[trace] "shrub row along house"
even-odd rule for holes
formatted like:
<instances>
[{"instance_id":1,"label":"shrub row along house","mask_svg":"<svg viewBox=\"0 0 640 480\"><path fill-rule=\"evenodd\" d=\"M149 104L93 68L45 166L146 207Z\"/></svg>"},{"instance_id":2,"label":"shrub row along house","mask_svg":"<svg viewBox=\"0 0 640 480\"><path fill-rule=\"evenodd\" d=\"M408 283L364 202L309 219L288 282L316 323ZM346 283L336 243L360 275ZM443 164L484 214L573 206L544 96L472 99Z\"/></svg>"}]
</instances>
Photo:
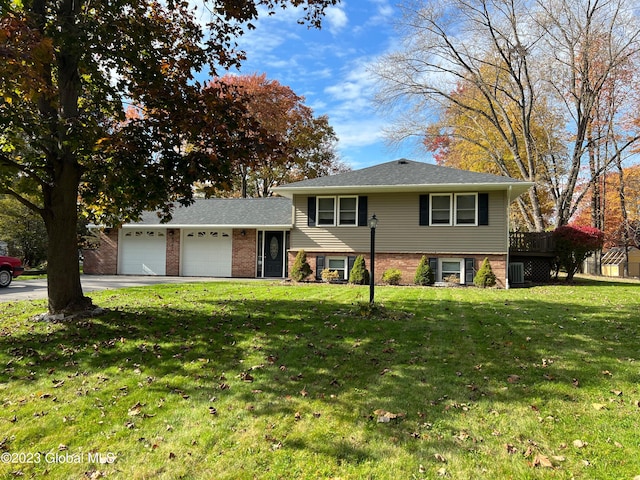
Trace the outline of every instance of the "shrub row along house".
<instances>
[{"instance_id":1,"label":"shrub row along house","mask_svg":"<svg viewBox=\"0 0 640 480\"><path fill-rule=\"evenodd\" d=\"M376 282L389 267L402 271L402 283L412 283L416 268L422 256L427 256L437 281L470 284L484 258L489 258L500 287L508 287L509 239L509 210L511 202L530 188L533 184L510 178L449 168L402 159L354 171L302 181L278 187L274 190L280 197L253 199L199 199L191 206L177 208L170 223L161 224L156 213L145 213L140 222L102 231L97 249L85 252L84 272L88 274L128 274L286 278L298 251L305 250L317 280L325 268L337 271L340 278L346 280L355 257L362 254L369 263L370 239L369 219L374 213L379 221L376 231Z\"/></svg>"}]
</instances>

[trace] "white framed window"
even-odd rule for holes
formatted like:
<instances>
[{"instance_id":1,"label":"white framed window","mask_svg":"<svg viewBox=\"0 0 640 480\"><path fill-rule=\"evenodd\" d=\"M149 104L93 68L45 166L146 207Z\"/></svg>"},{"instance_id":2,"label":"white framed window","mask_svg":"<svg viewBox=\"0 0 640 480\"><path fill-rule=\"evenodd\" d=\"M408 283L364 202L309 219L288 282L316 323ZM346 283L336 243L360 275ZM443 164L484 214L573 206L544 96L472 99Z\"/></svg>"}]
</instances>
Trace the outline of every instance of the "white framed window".
<instances>
[{"instance_id":1,"label":"white framed window","mask_svg":"<svg viewBox=\"0 0 640 480\"><path fill-rule=\"evenodd\" d=\"M357 196L347 197L338 197L339 210L339 218L338 225L343 226L357 226L358 200Z\"/></svg>"},{"instance_id":2,"label":"white framed window","mask_svg":"<svg viewBox=\"0 0 640 480\"><path fill-rule=\"evenodd\" d=\"M340 279L345 281L347 278L347 257L327 257L327 268L332 271L337 271Z\"/></svg>"},{"instance_id":3,"label":"white framed window","mask_svg":"<svg viewBox=\"0 0 640 480\"><path fill-rule=\"evenodd\" d=\"M465 278L464 265L464 259L448 259L444 258L438 260L439 264L438 273L438 281L450 283L464 283L463 280Z\"/></svg>"},{"instance_id":4,"label":"white framed window","mask_svg":"<svg viewBox=\"0 0 640 480\"><path fill-rule=\"evenodd\" d=\"M431 203L430 225L451 225L452 221L451 216L451 194L431 194Z\"/></svg>"},{"instance_id":5,"label":"white framed window","mask_svg":"<svg viewBox=\"0 0 640 480\"><path fill-rule=\"evenodd\" d=\"M334 226L336 222L335 221L335 197L318 197L317 202L317 224L324 226Z\"/></svg>"},{"instance_id":6,"label":"white framed window","mask_svg":"<svg viewBox=\"0 0 640 480\"><path fill-rule=\"evenodd\" d=\"M477 194L473 193L461 193L459 194L455 194L455 225L463 225L475 226L478 224L477 217Z\"/></svg>"}]
</instances>

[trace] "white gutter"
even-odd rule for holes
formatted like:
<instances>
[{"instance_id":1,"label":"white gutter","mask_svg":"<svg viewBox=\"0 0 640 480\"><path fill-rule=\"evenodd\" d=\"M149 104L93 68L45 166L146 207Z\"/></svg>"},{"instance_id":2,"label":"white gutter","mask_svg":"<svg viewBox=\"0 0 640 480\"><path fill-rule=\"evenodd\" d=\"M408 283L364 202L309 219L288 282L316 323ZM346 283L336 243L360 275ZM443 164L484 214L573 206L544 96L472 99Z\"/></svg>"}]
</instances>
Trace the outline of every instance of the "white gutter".
<instances>
[{"instance_id":1,"label":"white gutter","mask_svg":"<svg viewBox=\"0 0 640 480\"><path fill-rule=\"evenodd\" d=\"M512 186L510 185L508 189L507 214L507 251L506 260L505 283L505 289L510 289L509 269L510 253L509 255L510 247L510 220L511 200Z\"/></svg>"},{"instance_id":2,"label":"white gutter","mask_svg":"<svg viewBox=\"0 0 640 480\"><path fill-rule=\"evenodd\" d=\"M267 225L259 224L261 225L251 224L174 224L170 223L160 224L136 223L138 224L123 224L120 228L124 229L157 228L172 229L195 228L211 228L228 229L232 228L237 229L243 228L244 229L264 229L275 230L292 229L294 225Z\"/></svg>"}]
</instances>

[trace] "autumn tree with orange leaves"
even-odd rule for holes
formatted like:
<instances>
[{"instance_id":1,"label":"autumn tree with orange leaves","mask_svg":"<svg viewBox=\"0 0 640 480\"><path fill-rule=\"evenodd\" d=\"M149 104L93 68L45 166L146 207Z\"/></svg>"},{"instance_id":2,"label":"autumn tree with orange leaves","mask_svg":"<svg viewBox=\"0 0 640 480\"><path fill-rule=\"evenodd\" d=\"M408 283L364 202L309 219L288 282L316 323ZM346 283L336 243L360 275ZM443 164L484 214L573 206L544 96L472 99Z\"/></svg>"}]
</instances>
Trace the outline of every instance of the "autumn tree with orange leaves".
<instances>
[{"instance_id":1,"label":"autumn tree with orange leaves","mask_svg":"<svg viewBox=\"0 0 640 480\"><path fill-rule=\"evenodd\" d=\"M132 219L144 209L159 208L169 214L173 203L188 205L193 199L191 184L197 180L226 181L230 172L230 155L236 155L237 130L246 123L246 109L233 94L209 95L193 77L196 72L208 71L212 77L219 76L218 70L239 66L245 55L235 41L261 13L270 14L287 7L299 7L302 23L319 28L325 8L338 0L203 0L198 4L184 0L153 1L99 0L24 0L3 2L0 14L0 194L9 195L43 216L48 236L48 278L49 312L53 314L85 310L93 306L81 289L76 231L79 199L108 218ZM128 104L139 110L140 116L124 118Z\"/></svg>"},{"instance_id":2,"label":"autumn tree with orange leaves","mask_svg":"<svg viewBox=\"0 0 640 480\"><path fill-rule=\"evenodd\" d=\"M326 115L314 117L313 110L304 103L304 97L297 95L290 87L282 85L276 80L269 80L265 74L252 74L250 75L227 75L210 83L209 88L223 85L229 90L243 97L248 115L254 123L256 137L270 140L273 146L269 148L257 148L232 162L232 187L230 191L216 192L219 194L246 197L269 197L274 187L281 184L345 171L347 167L338 159L335 148L337 138ZM205 192L208 186L203 185Z\"/></svg>"}]
</instances>

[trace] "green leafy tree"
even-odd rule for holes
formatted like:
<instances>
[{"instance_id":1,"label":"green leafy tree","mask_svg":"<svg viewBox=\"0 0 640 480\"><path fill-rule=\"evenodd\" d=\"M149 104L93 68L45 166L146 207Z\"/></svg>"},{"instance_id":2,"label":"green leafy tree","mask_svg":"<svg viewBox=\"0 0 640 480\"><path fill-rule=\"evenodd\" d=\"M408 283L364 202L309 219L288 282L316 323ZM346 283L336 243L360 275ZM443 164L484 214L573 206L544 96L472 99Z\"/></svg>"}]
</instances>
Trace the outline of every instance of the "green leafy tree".
<instances>
[{"instance_id":1,"label":"green leafy tree","mask_svg":"<svg viewBox=\"0 0 640 480\"><path fill-rule=\"evenodd\" d=\"M414 281L415 284L425 286L429 285L433 285L435 281L435 277L434 273L429 264L427 257L423 256L416 270Z\"/></svg>"},{"instance_id":2,"label":"green leafy tree","mask_svg":"<svg viewBox=\"0 0 640 480\"><path fill-rule=\"evenodd\" d=\"M300 282L306 279L313 272L307 260L307 256L305 250L300 250L297 254L292 267L290 275L294 281Z\"/></svg>"},{"instance_id":3,"label":"green leafy tree","mask_svg":"<svg viewBox=\"0 0 640 480\"><path fill-rule=\"evenodd\" d=\"M324 8L337 0L202 0L201 9L189 1L118 0L89 2L85 0L22 0L2 3L0 28L0 192L14 197L44 218L48 236L49 313L90 309L92 300L84 296L80 281L76 226L78 222L78 201L80 197L91 215L110 223L134 218L146 209L162 209L168 217L174 203L188 205L193 199L192 183L204 179L220 184L228 181L230 159L254 151L261 142L246 127L248 117L240 97L228 89L204 89L194 78L194 73L208 70L215 78L216 70L239 66L245 54L237 48L236 40L258 17L259 7L268 14L290 6L303 6L301 22L319 28ZM38 201L31 201L24 193L38 191Z\"/></svg>"},{"instance_id":4,"label":"green leafy tree","mask_svg":"<svg viewBox=\"0 0 640 480\"><path fill-rule=\"evenodd\" d=\"M493 271L490 263L488 259L489 258L485 258L482 263L480 268L477 272L473 279L475 286L483 288L492 287L496 285L496 276Z\"/></svg>"},{"instance_id":5,"label":"green leafy tree","mask_svg":"<svg viewBox=\"0 0 640 480\"><path fill-rule=\"evenodd\" d=\"M44 222L40 216L13 198L5 198L0 201L0 239L8 243L10 255L21 258L24 264L29 266L34 267L46 260L47 238Z\"/></svg>"},{"instance_id":6,"label":"green leafy tree","mask_svg":"<svg viewBox=\"0 0 640 480\"><path fill-rule=\"evenodd\" d=\"M370 280L370 276L369 272L366 268L365 260L363 255L358 255L355 260L352 268L349 275L349 283L353 284L364 285L369 284Z\"/></svg>"}]
</instances>

